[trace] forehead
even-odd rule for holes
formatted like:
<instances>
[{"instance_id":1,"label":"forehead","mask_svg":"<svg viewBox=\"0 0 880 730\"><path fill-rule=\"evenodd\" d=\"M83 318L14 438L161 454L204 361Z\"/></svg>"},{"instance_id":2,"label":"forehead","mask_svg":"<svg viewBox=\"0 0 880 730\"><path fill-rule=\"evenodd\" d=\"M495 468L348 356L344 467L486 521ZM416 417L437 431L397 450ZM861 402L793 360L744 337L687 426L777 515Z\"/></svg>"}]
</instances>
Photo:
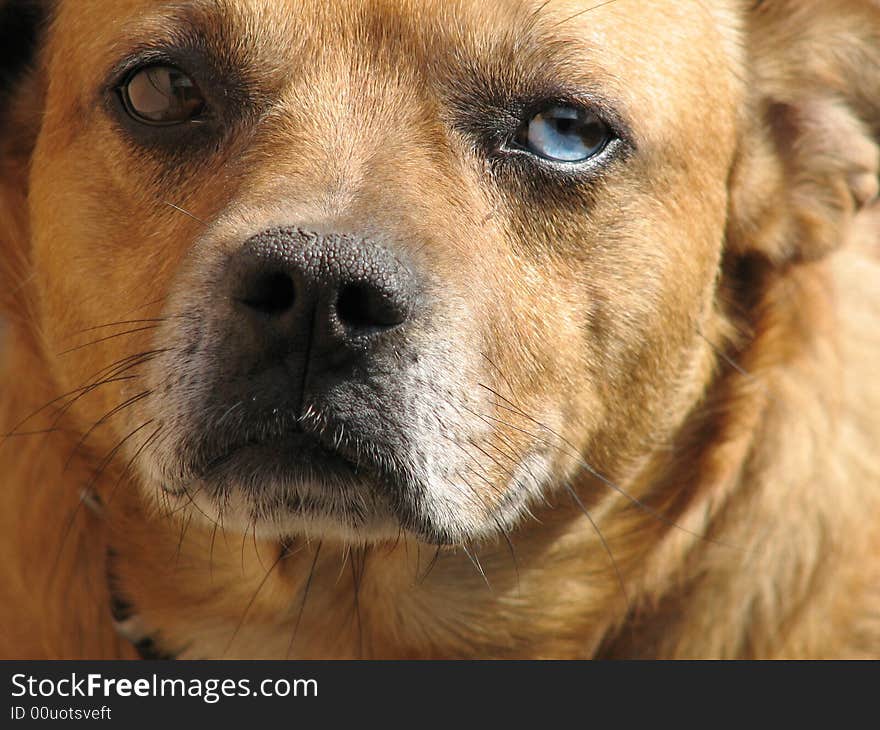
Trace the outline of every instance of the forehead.
<instances>
[{"instance_id":1,"label":"forehead","mask_svg":"<svg viewBox=\"0 0 880 730\"><path fill-rule=\"evenodd\" d=\"M739 44L733 10L728 3L705 0L610 0L294 0L200 0L168 2L153 0L69 0L63 1L55 24L54 55L68 68L89 69L94 84L102 80L95 67L110 69L135 51L165 46L193 48L236 68L244 67L270 91L295 83L314 83L316 74L336 76L337 80L393 78L398 81L461 83L469 76L487 84L506 86L551 80L588 91L596 91L635 114L647 104L657 124L666 123L663 111L673 106L707 106L732 96ZM88 81L70 78L74 88Z\"/></svg>"},{"instance_id":2,"label":"forehead","mask_svg":"<svg viewBox=\"0 0 880 730\"><path fill-rule=\"evenodd\" d=\"M600 34L613 26L630 37L645 35L663 40L663 31L674 28L678 35L686 35L689 29L703 34L711 25L726 24L724 18L732 12L733 0L679 0L674 3L663 0L279 0L268 3L262 0L62 0L60 14L76 24L80 31L95 34L123 32L140 21L150 27L151 20L182 19L213 25L218 22L244 23L242 30L278 31L279 36L289 37L297 33L313 35L317 32L344 33L351 28L359 28L358 34L366 40L372 27L388 39L398 33L414 40L420 36L429 39L439 33L444 38L465 33L496 35L513 31L517 36L537 30L558 31L557 36L594 26Z\"/></svg>"}]
</instances>

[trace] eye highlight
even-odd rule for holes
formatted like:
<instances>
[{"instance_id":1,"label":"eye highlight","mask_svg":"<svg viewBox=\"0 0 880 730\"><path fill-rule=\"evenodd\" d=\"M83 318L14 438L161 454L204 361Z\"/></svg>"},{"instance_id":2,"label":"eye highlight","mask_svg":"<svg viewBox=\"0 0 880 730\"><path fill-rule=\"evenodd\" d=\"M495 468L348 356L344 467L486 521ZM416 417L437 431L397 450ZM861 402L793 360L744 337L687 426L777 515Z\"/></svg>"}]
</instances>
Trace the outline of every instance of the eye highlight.
<instances>
[{"instance_id":1,"label":"eye highlight","mask_svg":"<svg viewBox=\"0 0 880 730\"><path fill-rule=\"evenodd\" d=\"M141 123L153 126L168 126L180 124L196 119L205 111L206 103L202 93L192 78L173 66L161 65L151 65L133 71L119 89L124 107L129 116Z\"/></svg>"},{"instance_id":2,"label":"eye highlight","mask_svg":"<svg viewBox=\"0 0 880 730\"><path fill-rule=\"evenodd\" d=\"M599 155L614 138L613 132L599 117L590 111L572 106L556 105L547 108L529 119L517 132L514 140L517 147L540 158L554 162L569 163L578 163L585 162Z\"/></svg>"}]
</instances>

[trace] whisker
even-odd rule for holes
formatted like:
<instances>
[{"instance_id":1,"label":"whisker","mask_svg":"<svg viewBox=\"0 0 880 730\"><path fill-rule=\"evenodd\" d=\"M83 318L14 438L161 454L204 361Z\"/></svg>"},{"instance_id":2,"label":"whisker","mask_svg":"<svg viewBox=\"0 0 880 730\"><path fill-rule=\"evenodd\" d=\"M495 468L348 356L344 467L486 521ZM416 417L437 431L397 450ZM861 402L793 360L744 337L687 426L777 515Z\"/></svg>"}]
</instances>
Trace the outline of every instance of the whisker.
<instances>
[{"instance_id":1,"label":"whisker","mask_svg":"<svg viewBox=\"0 0 880 730\"><path fill-rule=\"evenodd\" d=\"M194 492L192 492L186 487L183 488L183 493L188 501L183 507L186 508L190 507L197 511L208 523L217 526L219 521L207 514L198 504L195 500L195 497L199 495L203 490L201 486ZM174 514L184 510L180 510L175 510ZM220 524L220 529L223 530L222 524ZM224 540L225 538L225 530L224 532Z\"/></svg>"},{"instance_id":2,"label":"whisker","mask_svg":"<svg viewBox=\"0 0 880 730\"><path fill-rule=\"evenodd\" d=\"M130 471L135 462L141 455L156 439L163 430L164 426L160 424L154 431L138 449L126 465L122 473L114 485L108 497L107 502L108 506L112 502L118 488L125 477Z\"/></svg>"},{"instance_id":3,"label":"whisker","mask_svg":"<svg viewBox=\"0 0 880 730\"><path fill-rule=\"evenodd\" d=\"M544 0L530 15L530 19L534 20L538 18L543 11L545 9L555 0Z\"/></svg>"},{"instance_id":4,"label":"whisker","mask_svg":"<svg viewBox=\"0 0 880 730\"><path fill-rule=\"evenodd\" d=\"M179 563L181 556L186 534L188 532L192 519L192 513L190 510L181 521L181 527L175 557L175 568L179 568Z\"/></svg>"},{"instance_id":5,"label":"whisker","mask_svg":"<svg viewBox=\"0 0 880 730\"><path fill-rule=\"evenodd\" d=\"M139 376L125 377L116 377L123 373L148 361L165 350L158 350L127 357L103 369L91 377L96 378L106 375L104 379L76 389L71 392L55 398L42 406L20 421L10 433L4 434L0 442L1 447L7 439L14 436L25 435L47 434L57 431L57 427L66 413L81 399L98 388L111 383L122 382L134 379ZM49 429L37 431L22 432L18 430L30 420L62 400L74 395L55 415L54 421Z\"/></svg>"},{"instance_id":6,"label":"whisker","mask_svg":"<svg viewBox=\"0 0 880 730\"><path fill-rule=\"evenodd\" d=\"M605 0L605 1L577 12L550 26L550 29L558 27L588 13L609 5L617 1L618 0Z\"/></svg>"},{"instance_id":7,"label":"whisker","mask_svg":"<svg viewBox=\"0 0 880 730\"><path fill-rule=\"evenodd\" d=\"M242 575L246 575L246 550L248 530L246 525L241 535L240 557L241 565L241 569Z\"/></svg>"},{"instance_id":8,"label":"whisker","mask_svg":"<svg viewBox=\"0 0 880 730\"><path fill-rule=\"evenodd\" d=\"M211 535L209 553L209 579L213 584L214 576L214 554L215 544L218 528L219 530L219 524L216 520Z\"/></svg>"},{"instance_id":9,"label":"whisker","mask_svg":"<svg viewBox=\"0 0 880 730\"><path fill-rule=\"evenodd\" d=\"M87 343L70 348L55 354L59 357L79 351L98 344L122 337L157 329L158 325L155 324L129 330L100 338Z\"/></svg>"},{"instance_id":10,"label":"whisker","mask_svg":"<svg viewBox=\"0 0 880 730\"><path fill-rule=\"evenodd\" d=\"M504 382L511 394L511 397L515 397L516 392L507 376L499 366L490 358L484 353L480 352L481 356L486 360Z\"/></svg>"},{"instance_id":11,"label":"whisker","mask_svg":"<svg viewBox=\"0 0 880 730\"><path fill-rule=\"evenodd\" d=\"M255 519L252 526L252 534L254 551L258 561L261 567L265 570L266 566L263 562L262 557L260 554L258 542L257 537L257 528L256 519Z\"/></svg>"},{"instance_id":12,"label":"whisker","mask_svg":"<svg viewBox=\"0 0 880 730\"><path fill-rule=\"evenodd\" d=\"M707 337L702 332L697 329L697 335L703 339L718 356L741 375L751 380L755 380L754 376L741 366L725 353ZM758 384L763 385L763 383Z\"/></svg>"},{"instance_id":13,"label":"whisker","mask_svg":"<svg viewBox=\"0 0 880 730\"><path fill-rule=\"evenodd\" d=\"M157 304L163 303L165 301L165 297L163 296L147 302L139 306L123 312L121 316L127 317L137 312L141 311Z\"/></svg>"},{"instance_id":14,"label":"whisker","mask_svg":"<svg viewBox=\"0 0 880 730\"><path fill-rule=\"evenodd\" d=\"M519 565L514 545L508 531L501 525L496 522L496 526L505 542L508 548L513 564L515 577L517 586L517 590L520 590L520 574Z\"/></svg>"},{"instance_id":15,"label":"whisker","mask_svg":"<svg viewBox=\"0 0 880 730\"><path fill-rule=\"evenodd\" d=\"M303 595L292 635L287 649L286 658L289 658L295 642L304 613L311 586L318 562L323 542L319 542L303 591Z\"/></svg>"},{"instance_id":16,"label":"whisker","mask_svg":"<svg viewBox=\"0 0 880 730\"><path fill-rule=\"evenodd\" d=\"M167 206L205 226L208 226L207 222L196 216L190 212L179 206L167 201L162 202Z\"/></svg>"},{"instance_id":17,"label":"whisker","mask_svg":"<svg viewBox=\"0 0 880 730\"><path fill-rule=\"evenodd\" d=\"M467 471L475 476L486 484L498 497L502 499L506 496L503 490L487 477L476 472L469 464L465 464L464 467ZM468 456L472 461L474 460L472 456Z\"/></svg>"},{"instance_id":18,"label":"whisker","mask_svg":"<svg viewBox=\"0 0 880 730\"><path fill-rule=\"evenodd\" d=\"M367 547L358 549L362 556L360 566L357 566L354 554L351 557L350 566L353 589L353 604L358 632L358 655L360 659L364 659L364 635L359 595L364 572L366 565L366 557Z\"/></svg>"},{"instance_id":19,"label":"whisker","mask_svg":"<svg viewBox=\"0 0 880 730\"><path fill-rule=\"evenodd\" d=\"M55 433L61 431L57 426L58 420L55 421L56 425L45 429L38 429L26 431L17 430L0 435L0 447L6 439ZM100 385L136 380L140 376L127 376L123 377L110 379L99 384ZM91 389L92 385L85 388L77 389L80 391ZM39 411L28 417L28 420L39 414ZM56 401L69 396L69 394L59 397ZM39 410L43 410L51 405L51 403Z\"/></svg>"},{"instance_id":20,"label":"whisker","mask_svg":"<svg viewBox=\"0 0 880 730\"><path fill-rule=\"evenodd\" d=\"M466 463L465 468L487 484L491 490L495 492L497 496L504 498L504 492L489 479L484 475L478 473ZM461 450L465 457L474 463L482 469L483 467L467 449L456 440L446 434L440 434L457 448ZM497 464L504 471L506 470L501 465L485 452L476 447L483 453ZM512 471L510 475L512 478Z\"/></svg>"},{"instance_id":21,"label":"whisker","mask_svg":"<svg viewBox=\"0 0 880 730\"><path fill-rule=\"evenodd\" d=\"M80 438L63 466L62 473L66 472L72 462L78 454L90 436L101 426L107 423L112 417L143 400L149 397L153 394L153 390L147 390L133 396L109 411L91 426Z\"/></svg>"},{"instance_id":22,"label":"whisker","mask_svg":"<svg viewBox=\"0 0 880 730\"><path fill-rule=\"evenodd\" d=\"M284 551L279 551L278 555L265 574L247 605L227 645L223 653L223 657L228 654L234 642L244 625L246 619L261 592L272 574L285 556Z\"/></svg>"},{"instance_id":23,"label":"whisker","mask_svg":"<svg viewBox=\"0 0 880 730\"><path fill-rule=\"evenodd\" d=\"M439 560L442 550L442 546L437 546L434 554L425 571L421 577L417 577L416 585L421 585L425 583Z\"/></svg>"},{"instance_id":24,"label":"whisker","mask_svg":"<svg viewBox=\"0 0 880 730\"><path fill-rule=\"evenodd\" d=\"M476 569L490 592L494 592L492 587L480 562L475 550L473 555L464 544L459 545L472 564Z\"/></svg>"},{"instance_id":25,"label":"whisker","mask_svg":"<svg viewBox=\"0 0 880 730\"><path fill-rule=\"evenodd\" d=\"M126 326L138 324L161 324L170 318L146 318L144 319L132 319L98 325L75 331L66 336L65 339L69 339L78 335L119 326Z\"/></svg>"},{"instance_id":26,"label":"whisker","mask_svg":"<svg viewBox=\"0 0 880 730\"><path fill-rule=\"evenodd\" d=\"M627 612L629 612L631 606L630 601L619 565L611 550L610 546L595 520L580 498L570 484L566 484L565 487L577 505L587 518L597 535L610 561L617 578L622 595L625 603Z\"/></svg>"},{"instance_id":27,"label":"whisker","mask_svg":"<svg viewBox=\"0 0 880 730\"><path fill-rule=\"evenodd\" d=\"M11 431L3 435L6 437L16 434L22 426L45 410L51 407L60 401L111 382L120 382L116 380L109 379L120 373L109 374L107 379L101 380L101 377L105 370L110 369L129 359L130 357L112 364L109 368L103 368L88 379L93 381L97 378L100 382L92 382L86 385L81 386L69 392L56 397L34 411L16 424ZM127 380L133 378L124 378Z\"/></svg>"}]
</instances>

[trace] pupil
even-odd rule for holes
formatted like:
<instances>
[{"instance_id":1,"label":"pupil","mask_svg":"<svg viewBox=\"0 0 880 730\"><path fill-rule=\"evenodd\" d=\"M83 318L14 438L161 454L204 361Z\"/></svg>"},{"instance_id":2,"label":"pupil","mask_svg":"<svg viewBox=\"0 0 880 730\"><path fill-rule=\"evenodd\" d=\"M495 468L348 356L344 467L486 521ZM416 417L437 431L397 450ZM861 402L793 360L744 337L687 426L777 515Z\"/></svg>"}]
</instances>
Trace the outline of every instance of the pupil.
<instances>
[{"instance_id":1,"label":"pupil","mask_svg":"<svg viewBox=\"0 0 880 730\"><path fill-rule=\"evenodd\" d=\"M556 118L554 121L558 132L563 135L572 135L576 130L576 125L579 124L578 120L563 118Z\"/></svg>"}]
</instances>

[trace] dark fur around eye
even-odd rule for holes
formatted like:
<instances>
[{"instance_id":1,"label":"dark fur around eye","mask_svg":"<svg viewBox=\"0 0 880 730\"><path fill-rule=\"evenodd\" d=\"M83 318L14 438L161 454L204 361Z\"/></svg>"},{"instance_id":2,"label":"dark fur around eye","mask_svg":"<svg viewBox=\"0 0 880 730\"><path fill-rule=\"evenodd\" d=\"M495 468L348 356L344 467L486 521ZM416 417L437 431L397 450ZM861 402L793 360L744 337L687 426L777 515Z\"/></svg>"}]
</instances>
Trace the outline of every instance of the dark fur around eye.
<instances>
[{"instance_id":1,"label":"dark fur around eye","mask_svg":"<svg viewBox=\"0 0 880 730\"><path fill-rule=\"evenodd\" d=\"M190 159L196 154L212 154L220 150L233 132L245 129L258 115L266 100L260 91L258 83L241 68L204 43L204 38L194 35L170 43L137 49L110 70L103 86L105 107L118 128L133 146L175 164L181 159ZM194 117L172 125L149 125L137 120L126 107L124 95L121 90L132 77L145 68L171 66L192 79L205 104Z\"/></svg>"},{"instance_id":2,"label":"dark fur around eye","mask_svg":"<svg viewBox=\"0 0 880 730\"><path fill-rule=\"evenodd\" d=\"M524 186L539 196L556 192L561 188L580 190L598 177L602 169L616 159L626 158L636 151L635 137L629 124L618 111L616 105L595 91L548 80L545 76L524 74L514 89L508 80L484 73L477 69L462 82L452 85L453 91L446 100L450 113L449 124L473 141L476 149L488 161L496 179L519 189ZM609 140L606 148L611 153L603 157L602 164L559 164L522 153L515 145L517 134L532 117L552 106L569 107L582 110L596 116L608 130Z\"/></svg>"}]
</instances>

